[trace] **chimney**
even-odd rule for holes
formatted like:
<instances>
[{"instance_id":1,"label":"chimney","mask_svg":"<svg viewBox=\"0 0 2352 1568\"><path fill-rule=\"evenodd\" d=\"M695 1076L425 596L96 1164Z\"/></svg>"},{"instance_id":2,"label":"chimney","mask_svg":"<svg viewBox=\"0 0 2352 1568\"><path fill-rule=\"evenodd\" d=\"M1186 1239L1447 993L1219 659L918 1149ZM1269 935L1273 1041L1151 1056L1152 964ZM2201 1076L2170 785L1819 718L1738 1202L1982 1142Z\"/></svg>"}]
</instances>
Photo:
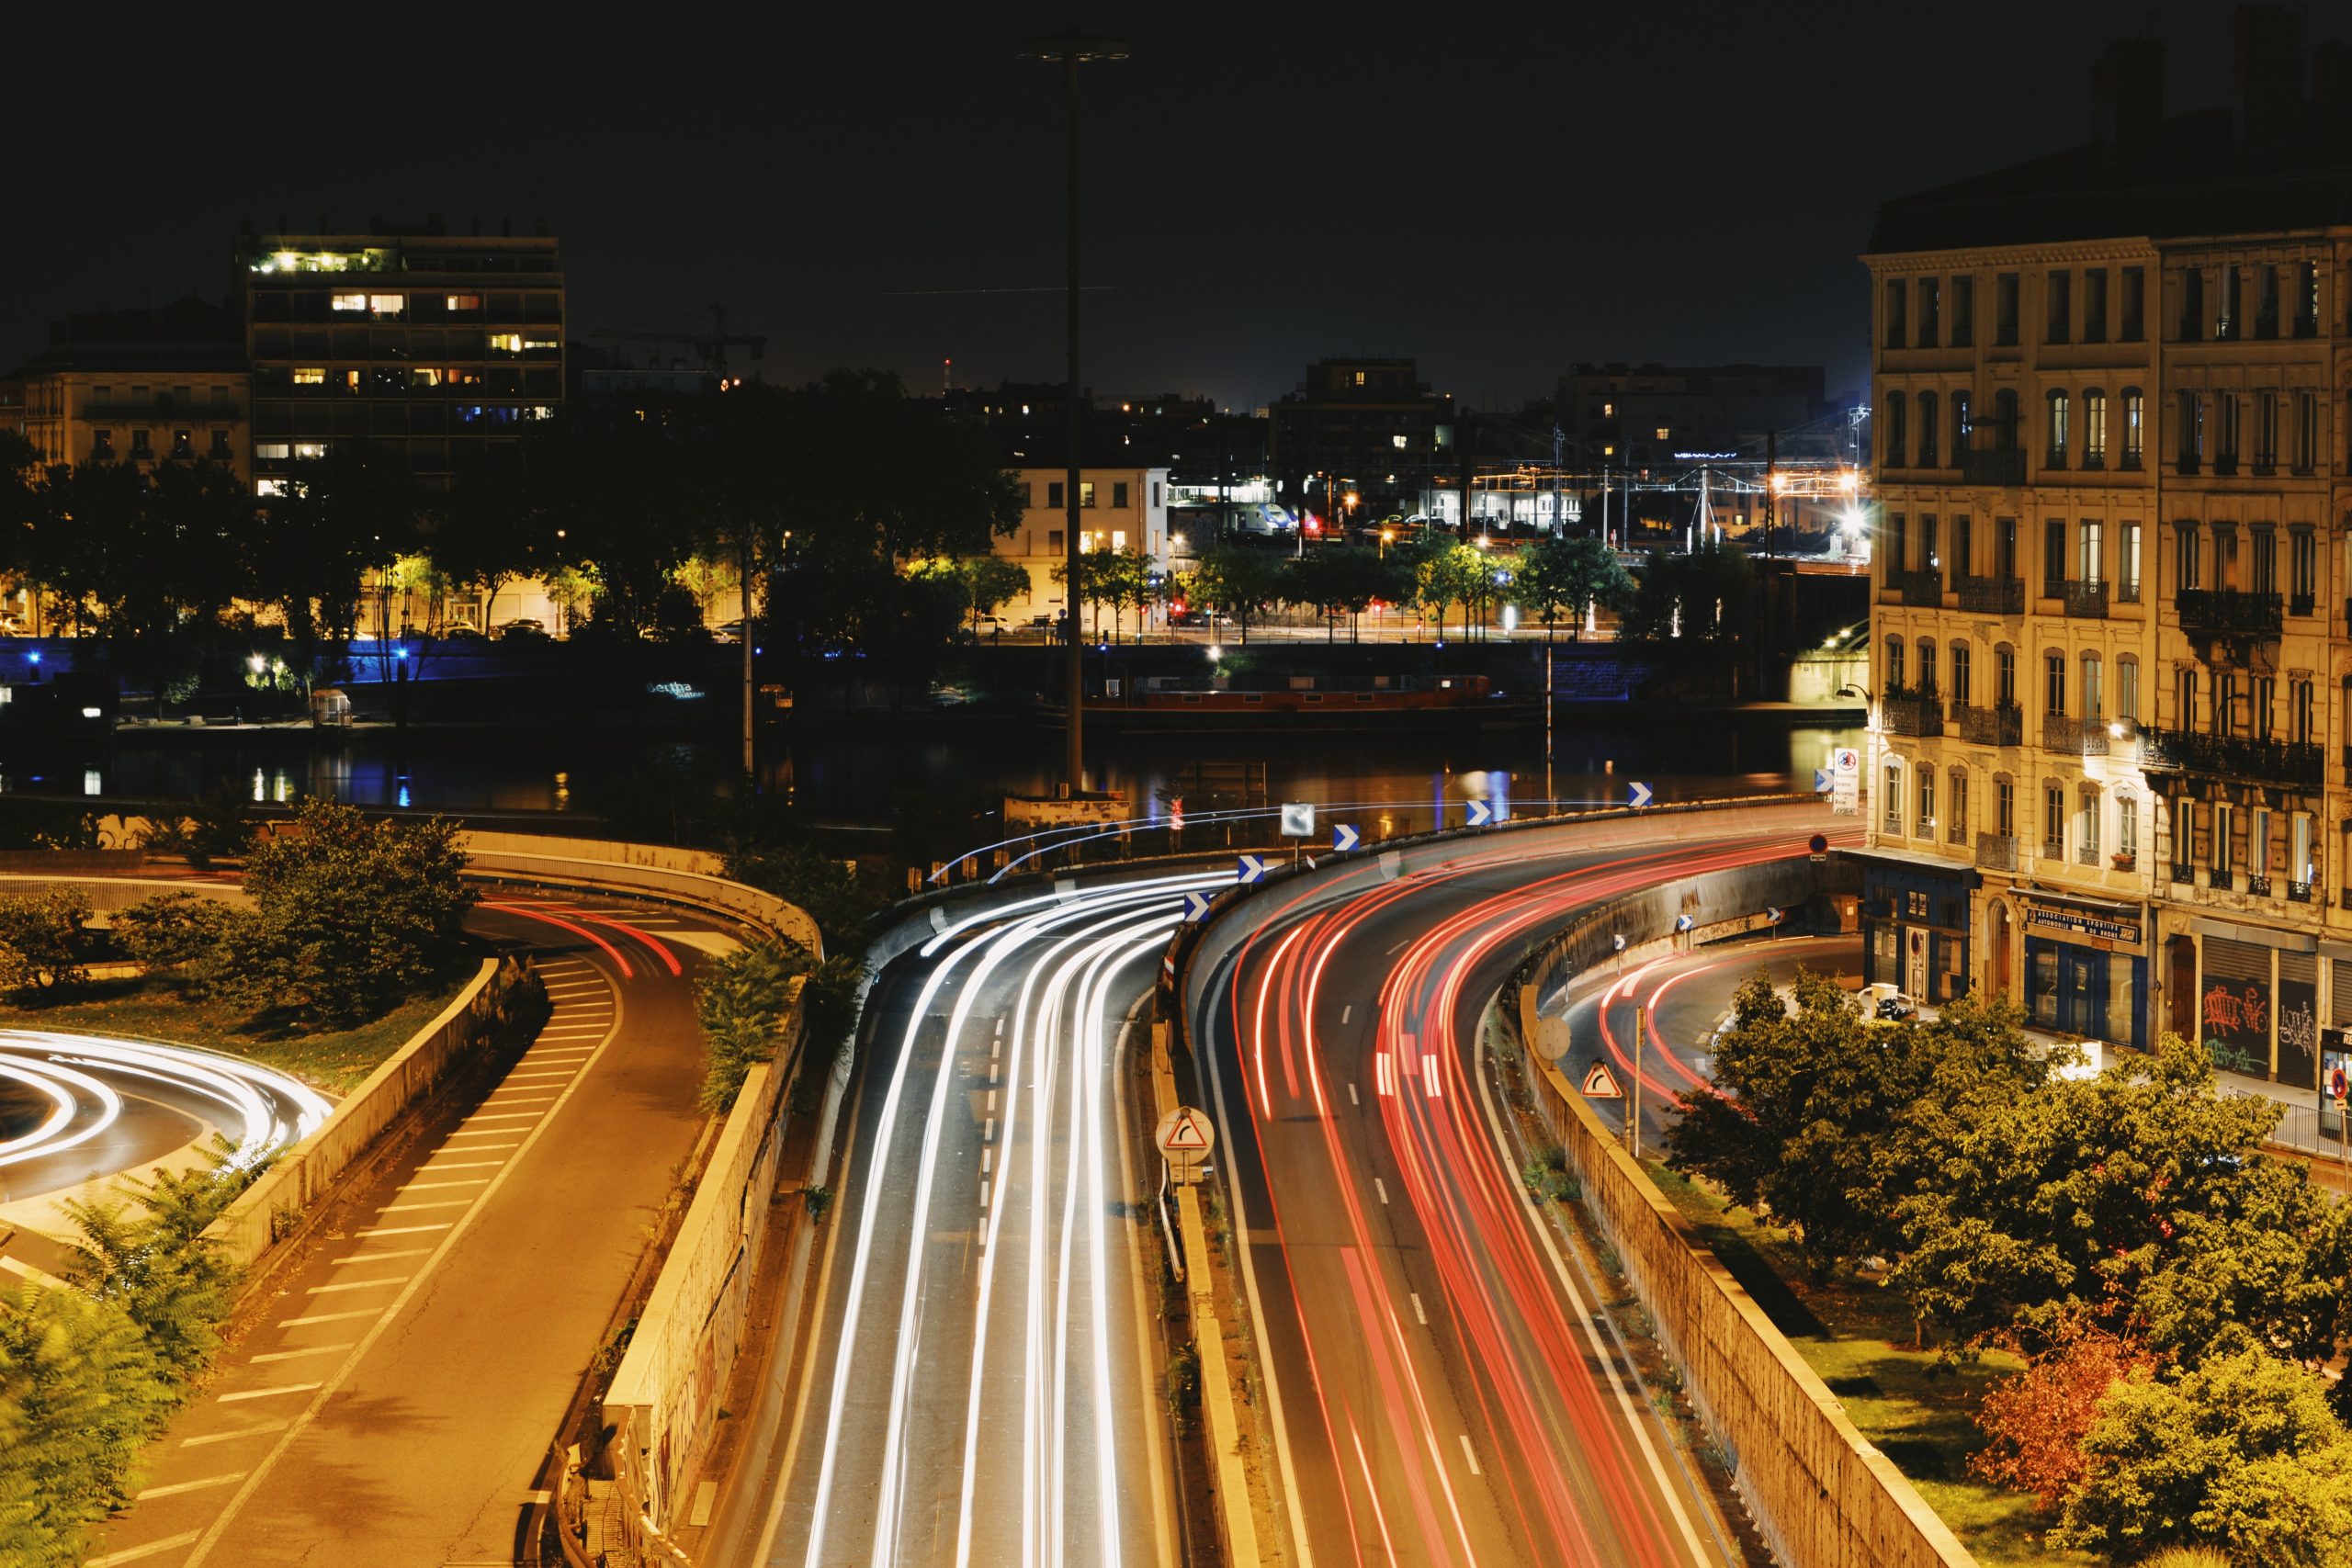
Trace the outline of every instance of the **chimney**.
<instances>
[{"instance_id":1,"label":"chimney","mask_svg":"<svg viewBox=\"0 0 2352 1568\"><path fill-rule=\"evenodd\" d=\"M2120 157L2151 154L2158 148L2165 114L2164 91L2164 45L2154 38L2128 38L2112 40L2093 66L2094 140L2111 154Z\"/></svg>"},{"instance_id":2,"label":"chimney","mask_svg":"<svg viewBox=\"0 0 2352 1568\"><path fill-rule=\"evenodd\" d=\"M2302 116L2300 18L2281 6L2240 5L2233 17L2234 75L2238 96L2235 123L2239 148L2248 152L2275 152L2289 146L2300 131Z\"/></svg>"}]
</instances>

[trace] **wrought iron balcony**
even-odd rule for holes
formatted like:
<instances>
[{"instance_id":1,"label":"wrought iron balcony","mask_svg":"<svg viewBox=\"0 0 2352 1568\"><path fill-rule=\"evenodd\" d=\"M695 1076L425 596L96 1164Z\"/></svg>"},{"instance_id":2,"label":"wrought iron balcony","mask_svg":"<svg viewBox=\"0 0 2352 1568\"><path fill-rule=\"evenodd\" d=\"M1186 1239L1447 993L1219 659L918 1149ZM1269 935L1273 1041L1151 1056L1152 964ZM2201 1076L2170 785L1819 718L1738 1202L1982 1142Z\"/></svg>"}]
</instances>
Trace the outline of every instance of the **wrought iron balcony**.
<instances>
[{"instance_id":1,"label":"wrought iron balcony","mask_svg":"<svg viewBox=\"0 0 2352 1568\"><path fill-rule=\"evenodd\" d=\"M1981 869L2011 872L2017 870L2018 839L2014 834L1988 834L1980 832L1976 837L1975 865Z\"/></svg>"},{"instance_id":2,"label":"wrought iron balcony","mask_svg":"<svg viewBox=\"0 0 2352 1568\"><path fill-rule=\"evenodd\" d=\"M1962 482L1973 485L2020 486L2025 482L2027 465L2025 449L2019 446L1970 451L1962 454Z\"/></svg>"},{"instance_id":3,"label":"wrought iron balcony","mask_svg":"<svg viewBox=\"0 0 2352 1568\"><path fill-rule=\"evenodd\" d=\"M2110 733L2105 721L2053 713L2045 714L2042 731L2042 746L2045 750L2079 756L2105 756L2109 752Z\"/></svg>"},{"instance_id":4,"label":"wrought iron balcony","mask_svg":"<svg viewBox=\"0 0 2352 1568\"><path fill-rule=\"evenodd\" d=\"M2250 897L2269 897L2273 896L2272 885L2267 875L2249 874L2246 883L2246 892Z\"/></svg>"},{"instance_id":5,"label":"wrought iron balcony","mask_svg":"<svg viewBox=\"0 0 2352 1568\"><path fill-rule=\"evenodd\" d=\"M2106 618L2109 607L2109 584L2105 581L2069 581L2064 584L2064 614L2074 618Z\"/></svg>"},{"instance_id":6,"label":"wrought iron balcony","mask_svg":"<svg viewBox=\"0 0 2352 1568\"><path fill-rule=\"evenodd\" d=\"M2191 636L2221 636L2276 639L2282 634L2283 599L2277 592L2258 592L2231 589L2204 590L2184 589L2177 592L2176 606L2182 630Z\"/></svg>"},{"instance_id":7,"label":"wrought iron balcony","mask_svg":"<svg viewBox=\"0 0 2352 1568\"><path fill-rule=\"evenodd\" d=\"M1914 571L1890 570L1886 576L1886 586L1899 593L1901 604L1907 606L1933 608L1940 606L1944 591L1942 575L1939 571L1929 570Z\"/></svg>"},{"instance_id":8,"label":"wrought iron balcony","mask_svg":"<svg viewBox=\"0 0 2352 1568\"><path fill-rule=\"evenodd\" d=\"M2143 767L2146 772L2207 775L2316 791L2322 784L2324 760L2321 748L2312 744L2151 728L2142 731Z\"/></svg>"},{"instance_id":9,"label":"wrought iron balcony","mask_svg":"<svg viewBox=\"0 0 2352 1568\"><path fill-rule=\"evenodd\" d=\"M2022 708L2017 704L2008 704L1987 707L1968 706L1955 704L1952 712L1962 739L1972 744L2014 747L2022 745Z\"/></svg>"},{"instance_id":10,"label":"wrought iron balcony","mask_svg":"<svg viewBox=\"0 0 2352 1568\"><path fill-rule=\"evenodd\" d=\"M1907 737L1937 737L1944 732L1944 715L1940 698L1932 693L1890 691L1881 705L1884 733Z\"/></svg>"},{"instance_id":11,"label":"wrought iron balcony","mask_svg":"<svg viewBox=\"0 0 2352 1568\"><path fill-rule=\"evenodd\" d=\"M2025 583L2021 579L1962 576L1955 582L1959 609L1967 613L2009 615L2021 615L2025 609ZM2352 600L2347 600L2347 619L2352 621Z\"/></svg>"}]
</instances>

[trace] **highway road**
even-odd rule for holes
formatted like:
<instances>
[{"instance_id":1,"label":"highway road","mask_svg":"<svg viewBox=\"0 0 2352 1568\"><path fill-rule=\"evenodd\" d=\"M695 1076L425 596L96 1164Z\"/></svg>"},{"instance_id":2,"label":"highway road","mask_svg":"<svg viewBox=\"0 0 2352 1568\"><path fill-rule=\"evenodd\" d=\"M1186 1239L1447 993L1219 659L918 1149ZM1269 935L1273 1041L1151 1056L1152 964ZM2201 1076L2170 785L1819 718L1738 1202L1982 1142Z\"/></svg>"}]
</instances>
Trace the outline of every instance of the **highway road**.
<instances>
[{"instance_id":1,"label":"highway road","mask_svg":"<svg viewBox=\"0 0 2352 1568\"><path fill-rule=\"evenodd\" d=\"M1483 1008L1532 941L1568 922L1577 909L1667 877L1785 857L1796 845L1787 833L1569 852L1498 840L1385 884L1373 863L1277 891L1211 977L1195 1033L1205 1042L1243 1264L1276 1430L1286 1522L1296 1562L1311 1564L1577 1564L1590 1568L1664 1568L1736 1562L1711 1504L1627 1366L1572 1251L1527 1196L1476 1025Z\"/></svg>"},{"instance_id":2,"label":"highway road","mask_svg":"<svg viewBox=\"0 0 2352 1568\"><path fill-rule=\"evenodd\" d=\"M1116 1052L1143 1034L1125 1021L1152 984L1187 888L1230 882L1230 874L1096 886L1032 897L952 926L878 976L865 1009L862 1076L844 1111L845 1163L812 1285L814 1324L804 1342L790 1323L775 1355L797 1360L786 1438L775 1473L734 1477L703 1560L786 1564L939 1564L962 1568L1125 1563L1175 1568L1177 1528L1159 1402L1155 1299L1159 1248L1123 1104Z\"/></svg>"}]
</instances>

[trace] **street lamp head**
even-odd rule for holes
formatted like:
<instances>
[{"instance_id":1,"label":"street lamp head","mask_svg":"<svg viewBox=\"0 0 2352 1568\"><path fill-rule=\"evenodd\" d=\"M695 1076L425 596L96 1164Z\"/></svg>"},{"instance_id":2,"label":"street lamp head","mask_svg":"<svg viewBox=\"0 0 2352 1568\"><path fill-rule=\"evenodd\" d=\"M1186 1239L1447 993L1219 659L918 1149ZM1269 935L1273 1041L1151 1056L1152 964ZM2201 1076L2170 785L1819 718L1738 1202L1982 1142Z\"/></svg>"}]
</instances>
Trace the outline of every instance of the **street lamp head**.
<instances>
[{"instance_id":1,"label":"street lamp head","mask_svg":"<svg viewBox=\"0 0 2352 1568\"><path fill-rule=\"evenodd\" d=\"M1068 59L1081 62L1128 59L1130 51L1125 40L1108 37L1084 34L1073 24L1057 33L1034 36L1023 40L1017 50L1017 58L1059 62Z\"/></svg>"}]
</instances>

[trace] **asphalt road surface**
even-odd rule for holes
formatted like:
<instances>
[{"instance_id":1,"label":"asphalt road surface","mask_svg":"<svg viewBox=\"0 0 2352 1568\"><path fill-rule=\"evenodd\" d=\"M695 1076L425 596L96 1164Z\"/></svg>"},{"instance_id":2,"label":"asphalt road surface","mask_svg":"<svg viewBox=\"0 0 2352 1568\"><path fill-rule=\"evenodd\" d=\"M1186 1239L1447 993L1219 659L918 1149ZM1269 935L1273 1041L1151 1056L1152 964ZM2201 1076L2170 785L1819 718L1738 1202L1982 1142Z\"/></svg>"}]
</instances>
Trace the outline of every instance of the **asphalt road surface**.
<instances>
[{"instance_id":1,"label":"asphalt road surface","mask_svg":"<svg viewBox=\"0 0 2352 1568\"><path fill-rule=\"evenodd\" d=\"M639 905L494 895L469 922L485 934L532 947L555 1010L537 1041L497 1081L435 1111L382 1170L337 1197L305 1254L284 1269L267 1300L250 1303L209 1383L148 1451L150 1472L135 1504L97 1530L86 1568L323 1564L389 1568L511 1562L542 1502L548 1449L572 1389L599 1346L653 1215L705 1121L696 1105L701 1054L688 984L706 953L729 942L703 919Z\"/></svg>"},{"instance_id":2,"label":"asphalt road surface","mask_svg":"<svg viewBox=\"0 0 2352 1568\"><path fill-rule=\"evenodd\" d=\"M1781 834L1566 853L1468 844L1453 861L1383 884L1371 865L1274 896L1256 929L1213 976L1195 1035L1206 1043L1232 1198L1275 1425L1291 1544L1302 1564L1576 1564L1587 1568L1685 1568L1736 1561L1707 1500L1621 1357L1570 1251L1527 1196L1477 1033L1480 1013L1530 942L1569 922L1578 908L1672 875L1785 857L1792 846Z\"/></svg>"},{"instance_id":3,"label":"asphalt road surface","mask_svg":"<svg viewBox=\"0 0 2352 1568\"><path fill-rule=\"evenodd\" d=\"M845 1109L846 1167L813 1276L814 1321L799 1359L777 1473L735 1477L709 1559L778 1564L1143 1565L1174 1568L1177 1548L1146 1280L1157 1277L1157 1247L1122 1109L1115 1052L1140 1046L1125 1020L1152 984L1186 887L1229 882L1230 873L1049 893L952 929L878 976L865 1008L863 1076Z\"/></svg>"}]
</instances>

